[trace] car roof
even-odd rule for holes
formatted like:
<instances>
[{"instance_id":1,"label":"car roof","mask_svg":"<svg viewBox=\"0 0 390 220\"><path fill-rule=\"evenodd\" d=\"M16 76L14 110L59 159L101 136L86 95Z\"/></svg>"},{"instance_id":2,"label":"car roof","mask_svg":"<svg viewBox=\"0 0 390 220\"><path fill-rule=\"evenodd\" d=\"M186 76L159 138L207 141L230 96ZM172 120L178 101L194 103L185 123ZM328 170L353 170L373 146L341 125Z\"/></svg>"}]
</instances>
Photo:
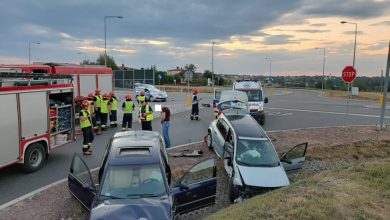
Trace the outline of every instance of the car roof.
<instances>
[{"instance_id":1,"label":"car roof","mask_svg":"<svg viewBox=\"0 0 390 220\"><path fill-rule=\"evenodd\" d=\"M242 110L228 110L226 113L224 112L225 117L227 118L229 122L232 126L235 132L238 137L263 138L267 138L267 136L265 132L260 126L256 120L249 114L246 112Z\"/></svg>"},{"instance_id":2,"label":"car roof","mask_svg":"<svg viewBox=\"0 0 390 220\"><path fill-rule=\"evenodd\" d=\"M111 139L111 145L109 163L112 165L117 165L146 164L159 163L161 159L160 150L160 136L158 132L148 131L126 131L124 132L119 132L115 133Z\"/></svg>"}]
</instances>

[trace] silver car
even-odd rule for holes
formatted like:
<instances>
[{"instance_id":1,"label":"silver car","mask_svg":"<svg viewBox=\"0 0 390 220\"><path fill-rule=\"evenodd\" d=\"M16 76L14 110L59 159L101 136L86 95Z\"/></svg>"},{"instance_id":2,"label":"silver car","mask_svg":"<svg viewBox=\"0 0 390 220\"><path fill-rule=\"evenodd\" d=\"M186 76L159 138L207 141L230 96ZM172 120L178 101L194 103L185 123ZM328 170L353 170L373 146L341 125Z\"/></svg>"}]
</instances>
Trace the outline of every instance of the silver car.
<instances>
[{"instance_id":1,"label":"silver car","mask_svg":"<svg viewBox=\"0 0 390 220\"><path fill-rule=\"evenodd\" d=\"M308 143L302 143L292 148L279 158L272 142L260 125L256 121L246 110L234 109L229 109L222 112L218 119L212 121L208 130L207 143L209 148L213 148L216 154L224 160L224 167L229 177L229 198L231 202L238 201L266 191L290 185L286 172L300 169L305 160L305 156Z\"/></svg>"}]
</instances>

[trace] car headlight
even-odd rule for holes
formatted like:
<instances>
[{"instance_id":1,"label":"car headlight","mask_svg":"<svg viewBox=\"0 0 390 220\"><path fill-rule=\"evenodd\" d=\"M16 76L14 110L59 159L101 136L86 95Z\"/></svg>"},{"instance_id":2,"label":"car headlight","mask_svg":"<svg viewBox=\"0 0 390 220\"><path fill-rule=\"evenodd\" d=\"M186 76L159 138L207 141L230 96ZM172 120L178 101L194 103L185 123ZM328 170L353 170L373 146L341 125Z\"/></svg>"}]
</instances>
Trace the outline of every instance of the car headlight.
<instances>
[{"instance_id":1,"label":"car headlight","mask_svg":"<svg viewBox=\"0 0 390 220\"><path fill-rule=\"evenodd\" d=\"M258 110L259 112L263 111L263 106L259 106Z\"/></svg>"}]
</instances>

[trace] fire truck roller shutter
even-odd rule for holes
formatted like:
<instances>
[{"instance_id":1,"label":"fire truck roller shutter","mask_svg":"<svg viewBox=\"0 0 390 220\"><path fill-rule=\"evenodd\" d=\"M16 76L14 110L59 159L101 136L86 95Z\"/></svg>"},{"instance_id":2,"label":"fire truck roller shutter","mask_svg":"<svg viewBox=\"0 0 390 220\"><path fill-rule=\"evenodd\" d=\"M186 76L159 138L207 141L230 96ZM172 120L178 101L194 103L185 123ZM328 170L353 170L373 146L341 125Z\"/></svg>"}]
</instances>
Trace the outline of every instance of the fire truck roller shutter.
<instances>
[{"instance_id":1,"label":"fire truck roller shutter","mask_svg":"<svg viewBox=\"0 0 390 220\"><path fill-rule=\"evenodd\" d=\"M48 130L48 111L47 96L47 92L27 92L25 93L20 93L20 109L22 130L21 137L26 140L30 138L42 135L47 134Z\"/></svg>"},{"instance_id":2,"label":"fire truck roller shutter","mask_svg":"<svg viewBox=\"0 0 390 220\"><path fill-rule=\"evenodd\" d=\"M96 87L96 76L94 75L88 74L90 75L80 75L80 83L79 81L80 89L80 96L85 97L87 97L90 92L94 92L97 88ZM102 91L103 93L103 90Z\"/></svg>"},{"instance_id":3,"label":"fire truck roller shutter","mask_svg":"<svg viewBox=\"0 0 390 220\"><path fill-rule=\"evenodd\" d=\"M19 156L19 132L18 125L19 127L18 118L17 101L16 94L5 94L0 96L0 101L1 105L0 112L0 122L1 120L0 127L1 130L0 135L0 167L4 166L13 162L17 161Z\"/></svg>"},{"instance_id":4,"label":"fire truck roller shutter","mask_svg":"<svg viewBox=\"0 0 390 220\"><path fill-rule=\"evenodd\" d=\"M112 75L100 74L98 76L98 81L99 87L103 93L108 93L112 91L113 91L112 84Z\"/></svg>"}]
</instances>

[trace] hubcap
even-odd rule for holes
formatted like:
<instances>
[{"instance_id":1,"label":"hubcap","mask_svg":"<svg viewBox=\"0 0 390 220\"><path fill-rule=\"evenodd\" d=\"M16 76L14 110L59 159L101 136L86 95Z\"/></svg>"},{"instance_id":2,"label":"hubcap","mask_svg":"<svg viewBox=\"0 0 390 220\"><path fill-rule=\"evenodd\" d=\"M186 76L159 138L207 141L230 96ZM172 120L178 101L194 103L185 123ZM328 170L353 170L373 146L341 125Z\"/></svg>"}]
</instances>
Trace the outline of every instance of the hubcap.
<instances>
[{"instance_id":1,"label":"hubcap","mask_svg":"<svg viewBox=\"0 0 390 220\"><path fill-rule=\"evenodd\" d=\"M35 150L31 153L30 158L30 165L34 167L38 166L42 160L42 155L40 151L39 150Z\"/></svg>"}]
</instances>

